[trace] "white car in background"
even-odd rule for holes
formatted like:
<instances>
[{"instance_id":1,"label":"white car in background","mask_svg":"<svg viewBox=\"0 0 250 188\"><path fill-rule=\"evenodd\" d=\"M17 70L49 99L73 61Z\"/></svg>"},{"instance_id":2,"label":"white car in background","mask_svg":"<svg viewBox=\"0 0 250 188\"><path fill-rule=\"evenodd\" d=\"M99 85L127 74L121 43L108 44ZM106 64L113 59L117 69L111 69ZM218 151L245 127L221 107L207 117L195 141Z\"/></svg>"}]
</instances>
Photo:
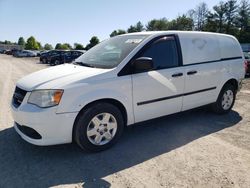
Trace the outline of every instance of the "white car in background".
<instances>
[{"instance_id":1,"label":"white car in background","mask_svg":"<svg viewBox=\"0 0 250 188\"><path fill-rule=\"evenodd\" d=\"M14 93L12 104L12 110L15 123L14 127L21 137L32 144L41 145L49 145L69 143L74 140L83 149L91 151L99 151L109 148L119 139L125 126L166 115L175 113L210 104L215 112L220 114L229 112L234 104L236 94L241 86L241 82L244 77L244 59L240 44L233 36L212 33L194 32L166 31L164 32L145 32L122 35L111 38L99 44L77 59L74 64L66 64L33 73L19 80Z\"/></svg>"},{"instance_id":2,"label":"white car in background","mask_svg":"<svg viewBox=\"0 0 250 188\"><path fill-rule=\"evenodd\" d=\"M37 53L29 50L18 50L20 51L16 51L13 55L15 57L36 57L37 55Z\"/></svg>"}]
</instances>

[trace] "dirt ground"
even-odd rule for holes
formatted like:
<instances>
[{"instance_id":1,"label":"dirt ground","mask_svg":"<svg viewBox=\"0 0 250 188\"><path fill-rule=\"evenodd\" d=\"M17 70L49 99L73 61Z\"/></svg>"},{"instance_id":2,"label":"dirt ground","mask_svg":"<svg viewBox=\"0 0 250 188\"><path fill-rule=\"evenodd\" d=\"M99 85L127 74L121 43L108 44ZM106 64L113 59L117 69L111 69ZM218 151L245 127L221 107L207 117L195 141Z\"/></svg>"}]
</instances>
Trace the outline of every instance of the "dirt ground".
<instances>
[{"instance_id":1,"label":"dirt ground","mask_svg":"<svg viewBox=\"0 0 250 188\"><path fill-rule=\"evenodd\" d=\"M120 187L148 187L152 188L159 187L222 187L228 188L232 187L249 188L250 184L250 79L245 80L242 90L238 95L233 111L226 115L219 116L209 112L206 108L198 109L162 118L127 128L118 144L106 151L99 153L86 153L82 151L74 144L44 147L34 146L22 140L13 129L13 121L10 110L10 103L16 81L24 75L47 67L47 65L39 64L38 59L16 58L5 55L0 55L0 187Z\"/></svg>"}]
</instances>

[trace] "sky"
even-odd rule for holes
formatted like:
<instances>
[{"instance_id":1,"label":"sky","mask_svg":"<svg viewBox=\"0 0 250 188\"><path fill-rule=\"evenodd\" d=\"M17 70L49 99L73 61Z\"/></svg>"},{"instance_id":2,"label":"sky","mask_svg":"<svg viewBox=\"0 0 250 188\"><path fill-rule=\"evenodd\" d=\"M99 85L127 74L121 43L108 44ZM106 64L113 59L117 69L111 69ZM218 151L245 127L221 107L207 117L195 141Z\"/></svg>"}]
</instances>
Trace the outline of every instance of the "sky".
<instances>
[{"instance_id":1,"label":"sky","mask_svg":"<svg viewBox=\"0 0 250 188\"><path fill-rule=\"evenodd\" d=\"M92 36L96 36L101 40L108 38L110 33L114 30L119 29L126 29L131 25L133 25L140 21L144 24L153 19L166 18L170 20L175 18L191 9L195 8L203 0L176 0L172 1L166 0L128 0L124 1L114 0L0 0L0 41L9 40L16 43L20 35L26 39L31 36L34 36L43 46L46 42L54 45L57 43L69 43L72 45L76 42L86 45ZM221 0L210 0L206 2L210 9Z\"/></svg>"}]
</instances>

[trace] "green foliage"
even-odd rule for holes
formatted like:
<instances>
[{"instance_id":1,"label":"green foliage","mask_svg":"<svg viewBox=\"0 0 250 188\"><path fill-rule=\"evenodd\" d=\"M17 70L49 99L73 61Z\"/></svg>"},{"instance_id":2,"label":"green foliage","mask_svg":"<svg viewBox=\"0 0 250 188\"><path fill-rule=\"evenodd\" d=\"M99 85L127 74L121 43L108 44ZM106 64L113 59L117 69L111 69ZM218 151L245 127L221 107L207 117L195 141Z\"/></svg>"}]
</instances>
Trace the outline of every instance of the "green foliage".
<instances>
[{"instance_id":1,"label":"green foliage","mask_svg":"<svg viewBox=\"0 0 250 188\"><path fill-rule=\"evenodd\" d=\"M61 48L62 44L61 43L57 43L55 47L55 49L61 49L62 47Z\"/></svg>"},{"instance_id":2,"label":"green foliage","mask_svg":"<svg viewBox=\"0 0 250 188\"><path fill-rule=\"evenodd\" d=\"M14 43L10 42L12 41L5 40L4 43L5 44L9 45Z\"/></svg>"},{"instance_id":3,"label":"green foliage","mask_svg":"<svg viewBox=\"0 0 250 188\"><path fill-rule=\"evenodd\" d=\"M23 37L20 37L18 40L18 45L20 45L24 47L25 45L25 41Z\"/></svg>"},{"instance_id":4,"label":"green foliage","mask_svg":"<svg viewBox=\"0 0 250 188\"><path fill-rule=\"evenodd\" d=\"M65 48L67 47L67 49L73 49L71 45L69 43L65 43L62 45L64 49Z\"/></svg>"},{"instance_id":5,"label":"green foliage","mask_svg":"<svg viewBox=\"0 0 250 188\"><path fill-rule=\"evenodd\" d=\"M54 47L50 44L46 43L44 46L44 50L52 50L53 48Z\"/></svg>"},{"instance_id":6,"label":"green foliage","mask_svg":"<svg viewBox=\"0 0 250 188\"><path fill-rule=\"evenodd\" d=\"M192 19L187 17L186 15L181 15L183 16L179 16L175 19L168 23L168 30L176 30L191 31L193 28L193 21Z\"/></svg>"},{"instance_id":7,"label":"green foliage","mask_svg":"<svg viewBox=\"0 0 250 188\"><path fill-rule=\"evenodd\" d=\"M242 0L238 9L238 15L236 19L236 24L239 29L238 36L239 41L245 43L250 43L250 6L247 0Z\"/></svg>"},{"instance_id":8,"label":"green foliage","mask_svg":"<svg viewBox=\"0 0 250 188\"><path fill-rule=\"evenodd\" d=\"M39 49L39 45L36 40L32 35L31 37L27 39L27 42L25 46L25 49L30 50L38 50Z\"/></svg>"},{"instance_id":9,"label":"green foliage","mask_svg":"<svg viewBox=\"0 0 250 188\"><path fill-rule=\"evenodd\" d=\"M143 25L140 21L138 22L134 25L132 25L128 28L127 32L130 33L136 32L140 32L144 30L144 26Z\"/></svg>"},{"instance_id":10,"label":"green foliage","mask_svg":"<svg viewBox=\"0 0 250 188\"><path fill-rule=\"evenodd\" d=\"M62 50L68 50L72 49L71 45L67 43L61 44L62 43L57 43L55 47L55 49Z\"/></svg>"},{"instance_id":11,"label":"green foliage","mask_svg":"<svg viewBox=\"0 0 250 188\"><path fill-rule=\"evenodd\" d=\"M162 18L160 19L154 19L148 22L148 24L146 26L146 30L149 31L159 31L168 30L169 26L169 23L167 19L166 18Z\"/></svg>"},{"instance_id":12,"label":"green foliage","mask_svg":"<svg viewBox=\"0 0 250 188\"><path fill-rule=\"evenodd\" d=\"M90 39L89 44L84 48L87 50L88 50L96 45L100 42L97 36L94 36Z\"/></svg>"},{"instance_id":13,"label":"green foliage","mask_svg":"<svg viewBox=\"0 0 250 188\"><path fill-rule=\"evenodd\" d=\"M68 45L66 44L62 44L60 50L69 50L70 49Z\"/></svg>"},{"instance_id":14,"label":"green foliage","mask_svg":"<svg viewBox=\"0 0 250 188\"><path fill-rule=\"evenodd\" d=\"M77 50L84 50L84 46L82 44L78 43L74 43L74 49Z\"/></svg>"},{"instance_id":15,"label":"green foliage","mask_svg":"<svg viewBox=\"0 0 250 188\"><path fill-rule=\"evenodd\" d=\"M117 29L119 30L114 30L110 35L110 37L113 37L119 35L126 34L126 31L121 29Z\"/></svg>"},{"instance_id":16,"label":"green foliage","mask_svg":"<svg viewBox=\"0 0 250 188\"><path fill-rule=\"evenodd\" d=\"M42 50L43 48L41 43L39 42L37 42L37 44L39 48L39 50Z\"/></svg>"}]
</instances>

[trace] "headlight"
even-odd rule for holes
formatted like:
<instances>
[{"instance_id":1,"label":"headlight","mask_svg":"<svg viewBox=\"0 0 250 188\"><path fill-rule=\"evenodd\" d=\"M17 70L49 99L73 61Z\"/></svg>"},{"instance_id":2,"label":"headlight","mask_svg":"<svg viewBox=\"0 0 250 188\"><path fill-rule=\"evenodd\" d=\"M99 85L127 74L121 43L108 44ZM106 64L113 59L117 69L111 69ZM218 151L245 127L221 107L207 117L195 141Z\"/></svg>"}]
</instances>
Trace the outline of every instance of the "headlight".
<instances>
[{"instance_id":1,"label":"headlight","mask_svg":"<svg viewBox=\"0 0 250 188\"><path fill-rule=\"evenodd\" d=\"M43 108L48 107L50 107L58 105L60 101L63 94L63 90L35 90L33 91L32 91L29 97L28 102L28 103L36 105Z\"/></svg>"}]
</instances>

